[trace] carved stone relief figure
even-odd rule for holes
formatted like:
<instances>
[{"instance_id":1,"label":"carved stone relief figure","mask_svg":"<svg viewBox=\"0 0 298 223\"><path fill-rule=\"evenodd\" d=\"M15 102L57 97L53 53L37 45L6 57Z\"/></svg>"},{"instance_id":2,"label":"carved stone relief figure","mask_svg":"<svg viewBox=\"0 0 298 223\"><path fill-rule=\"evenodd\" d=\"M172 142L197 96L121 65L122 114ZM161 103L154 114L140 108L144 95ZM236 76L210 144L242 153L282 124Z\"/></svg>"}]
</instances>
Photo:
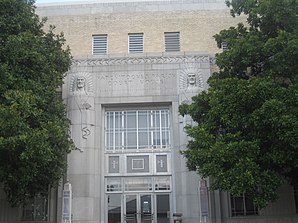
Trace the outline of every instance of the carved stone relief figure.
<instances>
[{"instance_id":1,"label":"carved stone relief figure","mask_svg":"<svg viewBox=\"0 0 298 223\"><path fill-rule=\"evenodd\" d=\"M93 82L91 74L83 72L79 73L76 73L71 76L70 83L70 92L73 94L82 94L89 95L93 93Z\"/></svg>"},{"instance_id":2,"label":"carved stone relief figure","mask_svg":"<svg viewBox=\"0 0 298 223\"><path fill-rule=\"evenodd\" d=\"M81 76L78 76L76 80L76 92L84 93L87 94L87 92L85 90L85 81L86 83L85 77Z\"/></svg>"},{"instance_id":3,"label":"carved stone relief figure","mask_svg":"<svg viewBox=\"0 0 298 223\"><path fill-rule=\"evenodd\" d=\"M180 90L188 90L199 89L199 88L203 89L204 85L203 84L203 79L202 74L200 70L199 65L196 63L185 63L179 73L179 86Z\"/></svg>"},{"instance_id":4,"label":"carved stone relief figure","mask_svg":"<svg viewBox=\"0 0 298 223\"><path fill-rule=\"evenodd\" d=\"M188 86L191 87L196 87L196 83L197 85L196 80L196 74L194 73L189 73L187 74L188 78L187 76L188 84Z\"/></svg>"},{"instance_id":5,"label":"carved stone relief figure","mask_svg":"<svg viewBox=\"0 0 298 223\"><path fill-rule=\"evenodd\" d=\"M71 76L70 83L70 93L75 96L74 100L80 112L80 118L82 137L83 139L87 139L91 132L90 127L89 129L90 124L88 122L87 124L88 113L89 113L93 103L91 99L92 99L93 91L93 84L92 75L88 73L82 72L80 73L76 73Z\"/></svg>"}]
</instances>

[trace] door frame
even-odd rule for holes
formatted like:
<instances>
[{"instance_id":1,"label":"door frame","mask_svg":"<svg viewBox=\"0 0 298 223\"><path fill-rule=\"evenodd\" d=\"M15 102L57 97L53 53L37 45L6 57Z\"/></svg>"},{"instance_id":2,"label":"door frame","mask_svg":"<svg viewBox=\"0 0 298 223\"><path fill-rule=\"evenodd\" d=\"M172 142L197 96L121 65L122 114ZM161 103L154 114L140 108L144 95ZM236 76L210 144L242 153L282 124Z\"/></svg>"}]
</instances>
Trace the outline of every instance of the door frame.
<instances>
[{"instance_id":1,"label":"door frame","mask_svg":"<svg viewBox=\"0 0 298 223\"><path fill-rule=\"evenodd\" d=\"M125 218L126 212L127 203L126 201L128 196L136 196L136 211L135 215L136 223L142 223L142 219L143 221L145 216L147 219L146 222L151 223L153 223L155 219L155 198L154 193L138 192L134 193L127 193L123 194L122 199L123 199L122 203L123 207L123 212L121 213L123 221L124 222L126 222ZM150 211L149 210L149 214L146 215L142 209L144 208L144 207L142 203L142 196L150 196L150 204L152 204L148 207ZM148 218L152 220L151 221L149 220L148 219Z\"/></svg>"},{"instance_id":2,"label":"door frame","mask_svg":"<svg viewBox=\"0 0 298 223\"><path fill-rule=\"evenodd\" d=\"M144 192L131 192L127 193L114 193L120 195L121 201L120 200L121 208L121 223L126 223L125 219L126 209L126 197L130 195L135 195L136 197L136 212L139 212L138 214L136 213L136 223L141 222L141 212L140 214L141 208L141 196L144 195L150 195L151 199L151 209L152 221L146 221L146 223L148 222L153 223L157 222L157 210L157 196L160 195L168 195L169 197L169 214L168 219L169 217L169 222L172 222L172 215L171 217L172 210L171 193L162 193ZM112 194L107 193L106 196L106 204L108 204L108 196ZM108 223L108 209L107 209L105 218Z\"/></svg>"}]
</instances>

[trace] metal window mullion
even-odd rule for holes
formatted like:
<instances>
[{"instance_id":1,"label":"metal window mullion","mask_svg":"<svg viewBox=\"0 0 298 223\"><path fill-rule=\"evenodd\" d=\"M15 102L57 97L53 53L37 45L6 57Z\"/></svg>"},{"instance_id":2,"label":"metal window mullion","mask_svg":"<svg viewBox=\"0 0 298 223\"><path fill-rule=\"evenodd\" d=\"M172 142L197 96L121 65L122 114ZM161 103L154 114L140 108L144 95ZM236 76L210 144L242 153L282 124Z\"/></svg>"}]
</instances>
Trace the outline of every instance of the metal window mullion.
<instances>
[{"instance_id":1,"label":"metal window mullion","mask_svg":"<svg viewBox=\"0 0 298 223\"><path fill-rule=\"evenodd\" d=\"M113 149L115 152L116 148L116 126L115 128L116 125L115 121L116 123L115 116L115 112L113 112Z\"/></svg>"},{"instance_id":2,"label":"metal window mullion","mask_svg":"<svg viewBox=\"0 0 298 223\"><path fill-rule=\"evenodd\" d=\"M159 110L159 128L160 142L160 148L162 148L162 116L161 118L162 114L161 110Z\"/></svg>"},{"instance_id":3,"label":"metal window mullion","mask_svg":"<svg viewBox=\"0 0 298 223\"><path fill-rule=\"evenodd\" d=\"M157 133L158 128L157 123L157 113L158 112L154 111L154 118L155 116L154 123L154 135L156 142L155 141L155 146L157 146L157 137L158 131Z\"/></svg>"},{"instance_id":4,"label":"metal window mullion","mask_svg":"<svg viewBox=\"0 0 298 223\"><path fill-rule=\"evenodd\" d=\"M170 115L168 111L167 114L167 121L168 125L167 126L168 138L168 142L167 146L170 146L171 144L171 138L170 123Z\"/></svg>"},{"instance_id":5,"label":"metal window mullion","mask_svg":"<svg viewBox=\"0 0 298 223\"><path fill-rule=\"evenodd\" d=\"M155 142L155 145L154 143L154 139L155 141L156 139L156 112L154 111L152 111L152 118L153 116L152 122L153 120L152 124L153 128L152 127L153 131L153 145L156 146L156 141Z\"/></svg>"},{"instance_id":6,"label":"metal window mullion","mask_svg":"<svg viewBox=\"0 0 298 223\"><path fill-rule=\"evenodd\" d=\"M168 145L167 141L168 137L168 133L167 120L168 114L165 110L164 112L164 129L165 133L164 134L165 140L165 144L166 148Z\"/></svg>"},{"instance_id":7,"label":"metal window mullion","mask_svg":"<svg viewBox=\"0 0 298 223\"><path fill-rule=\"evenodd\" d=\"M108 121L107 114L106 112L105 119L105 127L104 142L104 146L106 151L108 147L107 144L108 141L107 140L108 137L107 136L108 128L107 127L108 123L107 125Z\"/></svg>"},{"instance_id":8,"label":"metal window mullion","mask_svg":"<svg viewBox=\"0 0 298 223\"><path fill-rule=\"evenodd\" d=\"M151 138L150 129L150 115L149 111L146 111L146 115L147 127L146 131L147 133L147 138L148 144L147 142L148 146L147 144L148 149L150 146L150 136Z\"/></svg>"},{"instance_id":9,"label":"metal window mullion","mask_svg":"<svg viewBox=\"0 0 298 223\"><path fill-rule=\"evenodd\" d=\"M151 131L150 129L151 141L151 147L153 147L153 133L154 135L153 128L153 111L150 111L150 127Z\"/></svg>"},{"instance_id":10,"label":"metal window mullion","mask_svg":"<svg viewBox=\"0 0 298 223\"><path fill-rule=\"evenodd\" d=\"M137 143L136 147L137 145L137 149L139 149L139 132L138 117L138 111L136 111L136 135L137 139L136 137L137 140L136 145Z\"/></svg>"},{"instance_id":11,"label":"metal window mullion","mask_svg":"<svg viewBox=\"0 0 298 223\"><path fill-rule=\"evenodd\" d=\"M127 130L126 128L127 128L127 121L125 112L121 112L121 145L122 149L125 149L125 134ZM126 126L125 128L124 126L126 120ZM127 144L127 140L126 138L126 142Z\"/></svg>"}]
</instances>

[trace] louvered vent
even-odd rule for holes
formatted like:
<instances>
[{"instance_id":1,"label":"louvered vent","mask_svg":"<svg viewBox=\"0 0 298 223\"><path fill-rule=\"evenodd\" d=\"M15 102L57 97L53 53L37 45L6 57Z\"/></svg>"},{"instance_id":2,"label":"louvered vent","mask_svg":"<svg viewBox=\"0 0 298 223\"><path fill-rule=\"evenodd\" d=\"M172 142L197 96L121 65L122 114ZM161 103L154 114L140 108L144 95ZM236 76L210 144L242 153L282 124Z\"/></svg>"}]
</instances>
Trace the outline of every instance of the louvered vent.
<instances>
[{"instance_id":1,"label":"louvered vent","mask_svg":"<svg viewBox=\"0 0 298 223\"><path fill-rule=\"evenodd\" d=\"M178 32L166 32L164 33L165 39L165 52L179 52L180 50L180 33Z\"/></svg>"},{"instance_id":2,"label":"louvered vent","mask_svg":"<svg viewBox=\"0 0 298 223\"><path fill-rule=\"evenodd\" d=\"M95 35L97 36L93 36L93 55L106 54L107 54L107 35Z\"/></svg>"},{"instance_id":3,"label":"louvered vent","mask_svg":"<svg viewBox=\"0 0 298 223\"><path fill-rule=\"evenodd\" d=\"M129 34L129 53L143 53L143 33L135 33L133 34Z\"/></svg>"}]
</instances>

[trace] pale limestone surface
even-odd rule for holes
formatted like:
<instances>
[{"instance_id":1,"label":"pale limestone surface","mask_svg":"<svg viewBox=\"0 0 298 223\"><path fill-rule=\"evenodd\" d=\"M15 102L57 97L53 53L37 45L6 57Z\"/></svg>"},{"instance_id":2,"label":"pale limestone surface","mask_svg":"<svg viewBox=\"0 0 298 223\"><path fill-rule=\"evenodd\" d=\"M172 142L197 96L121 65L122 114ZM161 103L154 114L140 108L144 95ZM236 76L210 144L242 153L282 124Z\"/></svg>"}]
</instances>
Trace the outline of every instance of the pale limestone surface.
<instances>
[{"instance_id":1,"label":"pale limestone surface","mask_svg":"<svg viewBox=\"0 0 298 223\"><path fill-rule=\"evenodd\" d=\"M105 198L104 191L99 197L95 195L94 184L103 190L104 186L104 176L99 174L107 173L107 155L104 151L103 129L99 127L104 125L103 112L101 112L102 119L96 115L96 111L113 106L120 109L130 104L130 106L140 106L140 108L151 106L158 108L162 104L171 109L172 135L172 151L165 151L166 154L170 152L169 156L172 160L169 166L172 177L172 191L171 213L178 212L184 213L184 222L196 222L199 217L197 195L198 183L199 179L197 175L186 170L184 161L178 151L186 145L181 145L179 139L184 125L179 123L178 116L178 106L181 102L180 99L188 98L200 91L208 89L207 80L210 75L210 66L213 58L207 54L190 53L162 54L156 54L120 57L108 57L84 59L75 59L62 90L69 92L64 97L69 109L69 116L72 121L72 136L79 150L71 153L68 158L69 162L68 179L72 184L74 189L74 197L73 201L74 211L74 222L81 222L83 214L79 211L79 205L86 201L85 205L94 210L96 214L88 212L85 221L91 222L96 220L89 216L101 216L101 223L106 221L105 210L95 206L91 206L90 199L94 201ZM94 91L88 95L74 94L73 77L76 77L88 66L88 75L93 82ZM83 112L88 112L84 120L91 133L87 139L82 138L80 121ZM189 73L196 75L196 82L190 85L188 79ZM86 101L92 106L84 111L79 106ZM105 163L103 167L96 167L103 171L95 173L95 163ZM184 131L181 136L185 138ZM97 181L91 180L93 176ZM99 152L96 156L94 151ZM83 103L78 103L82 99Z\"/></svg>"}]
</instances>

